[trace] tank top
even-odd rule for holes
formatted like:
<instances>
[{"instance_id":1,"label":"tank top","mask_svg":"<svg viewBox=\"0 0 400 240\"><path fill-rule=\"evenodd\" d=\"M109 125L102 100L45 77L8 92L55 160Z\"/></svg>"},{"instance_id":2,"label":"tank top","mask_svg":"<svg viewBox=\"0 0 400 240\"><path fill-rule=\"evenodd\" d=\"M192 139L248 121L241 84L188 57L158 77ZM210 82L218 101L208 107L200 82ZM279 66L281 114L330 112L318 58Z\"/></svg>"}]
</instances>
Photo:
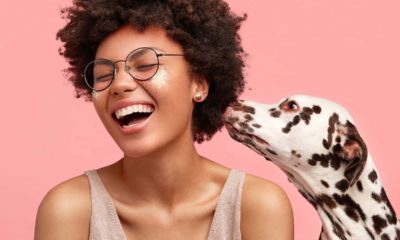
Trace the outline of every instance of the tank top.
<instances>
[{"instance_id":1,"label":"tank top","mask_svg":"<svg viewBox=\"0 0 400 240\"><path fill-rule=\"evenodd\" d=\"M217 203L211 225L207 240L241 240L240 223L240 218L241 196L242 188L245 176L245 172L238 170L232 168L225 182ZM112 199L101 180L96 170L90 170L85 172L89 180L91 199L91 208L90 231L89 240L127 240Z\"/></svg>"}]
</instances>

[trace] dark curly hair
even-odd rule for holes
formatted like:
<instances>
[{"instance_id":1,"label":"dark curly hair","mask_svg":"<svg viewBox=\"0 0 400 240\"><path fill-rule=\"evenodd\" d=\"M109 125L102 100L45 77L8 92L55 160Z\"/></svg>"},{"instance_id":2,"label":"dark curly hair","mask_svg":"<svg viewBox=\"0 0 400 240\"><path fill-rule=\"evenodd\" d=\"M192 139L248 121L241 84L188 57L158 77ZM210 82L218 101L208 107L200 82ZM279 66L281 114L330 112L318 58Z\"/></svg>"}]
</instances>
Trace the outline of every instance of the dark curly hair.
<instances>
[{"instance_id":1,"label":"dark curly hair","mask_svg":"<svg viewBox=\"0 0 400 240\"><path fill-rule=\"evenodd\" d=\"M73 6L64 8L61 12L64 19L68 20L67 25L57 32L57 38L63 42L63 47L59 49L59 53L68 60L69 66L66 70L69 79L74 85L77 98L85 96L86 101L91 101L91 89L87 87L82 76L83 69L88 62L94 59L98 45L106 37L127 23L134 25L139 31L144 31L147 26L153 25L161 27L166 31L168 36L181 45L192 72L205 78L210 86L208 96L204 102L196 103L193 113L193 139L199 143L205 140L209 140L223 125L222 116L228 105L236 100L243 91L245 83L243 74L245 53L241 46L241 39L238 33L241 23L247 18L246 14L239 16L232 13L227 3L221 0L88 0L73 0Z\"/></svg>"}]
</instances>

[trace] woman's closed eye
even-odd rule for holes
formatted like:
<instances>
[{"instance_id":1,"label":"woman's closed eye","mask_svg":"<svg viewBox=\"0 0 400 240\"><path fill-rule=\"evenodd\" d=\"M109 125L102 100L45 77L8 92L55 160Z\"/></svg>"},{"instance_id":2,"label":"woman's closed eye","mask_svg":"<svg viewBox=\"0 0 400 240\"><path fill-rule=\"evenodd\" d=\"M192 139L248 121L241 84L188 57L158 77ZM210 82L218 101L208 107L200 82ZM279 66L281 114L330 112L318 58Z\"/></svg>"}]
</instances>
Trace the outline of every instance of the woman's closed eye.
<instances>
[{"instance_id":1,"label":"woman's closed eye","mask_svg":"<svg viewBox=\"0 0 400 240\"><path fill-rule=\"evenodd\" d=\"M152 70L157 67L158 64L156 63L152 63L150 64L142 64L135 66L135 70L137 71L141 71L142 72Z\"/></svg>"},{"instance_id":2,"label":"woman's closed eye","mask_svg":"<svg viewBox=\"0 0 400 240\"><path fill-rule=\"evenodd\" d=\"M113 74L111 73L107 74L101 75L100 76L96 76L94 80L97 82L108 81L112 80L113 76Z\"/></svg>"}]
</instances>

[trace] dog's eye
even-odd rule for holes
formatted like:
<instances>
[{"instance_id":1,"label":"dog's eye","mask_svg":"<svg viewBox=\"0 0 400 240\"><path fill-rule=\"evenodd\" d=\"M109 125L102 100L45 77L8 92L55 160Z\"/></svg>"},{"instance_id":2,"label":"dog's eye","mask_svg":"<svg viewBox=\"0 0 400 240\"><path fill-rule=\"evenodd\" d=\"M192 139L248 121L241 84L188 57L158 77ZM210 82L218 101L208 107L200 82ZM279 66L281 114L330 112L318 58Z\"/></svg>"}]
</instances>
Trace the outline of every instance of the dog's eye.
<instances>
[{"instance_id":1,"label":"dog's eye","mask_svg":"<svg viewBox=\"0 0 400 240\"><path fill-rule=\"evenodd\" d=\"M294 112L299 110L300 109L299 105L294 101L292 100L290 101L289 101L282 106L282 110L287 111L294 111Z\"/></svg>"}]
</instances>

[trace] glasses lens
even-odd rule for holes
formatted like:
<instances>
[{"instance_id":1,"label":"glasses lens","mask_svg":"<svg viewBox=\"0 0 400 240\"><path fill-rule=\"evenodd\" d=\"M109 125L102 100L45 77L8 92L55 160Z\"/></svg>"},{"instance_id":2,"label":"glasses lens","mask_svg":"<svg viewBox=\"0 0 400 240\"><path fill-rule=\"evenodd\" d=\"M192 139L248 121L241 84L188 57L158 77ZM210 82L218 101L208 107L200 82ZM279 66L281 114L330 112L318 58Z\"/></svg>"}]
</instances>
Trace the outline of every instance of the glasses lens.
<instances>
[{"instance_id":1,"label":"glasses lens","mask_svg":"<svg viewBox=\"0 0 400 240\"><path fill-rule=\"evenodd\" d=\"M108 60L103 60L99 59L101 60L95 60L91 62L86 66L85 71L85 79L88 86L93 89L99 91L106 89L111 83L113 79L114 75L114 66L112 62Z\"/></svg>"},{"instance_id":2,"label":"glasses lens","mask_svg":"<svg viewBox=\"0 0 400 240\"><path fill-rule=\"evenodd\" d=\"M134 78L138 80L148 80L154 76L158 69L159 64L157 54L153 49L149 48L139 48L134 51L128 55L126 61L126 65L130 75Z\"/></svg>"}]
</instances>

